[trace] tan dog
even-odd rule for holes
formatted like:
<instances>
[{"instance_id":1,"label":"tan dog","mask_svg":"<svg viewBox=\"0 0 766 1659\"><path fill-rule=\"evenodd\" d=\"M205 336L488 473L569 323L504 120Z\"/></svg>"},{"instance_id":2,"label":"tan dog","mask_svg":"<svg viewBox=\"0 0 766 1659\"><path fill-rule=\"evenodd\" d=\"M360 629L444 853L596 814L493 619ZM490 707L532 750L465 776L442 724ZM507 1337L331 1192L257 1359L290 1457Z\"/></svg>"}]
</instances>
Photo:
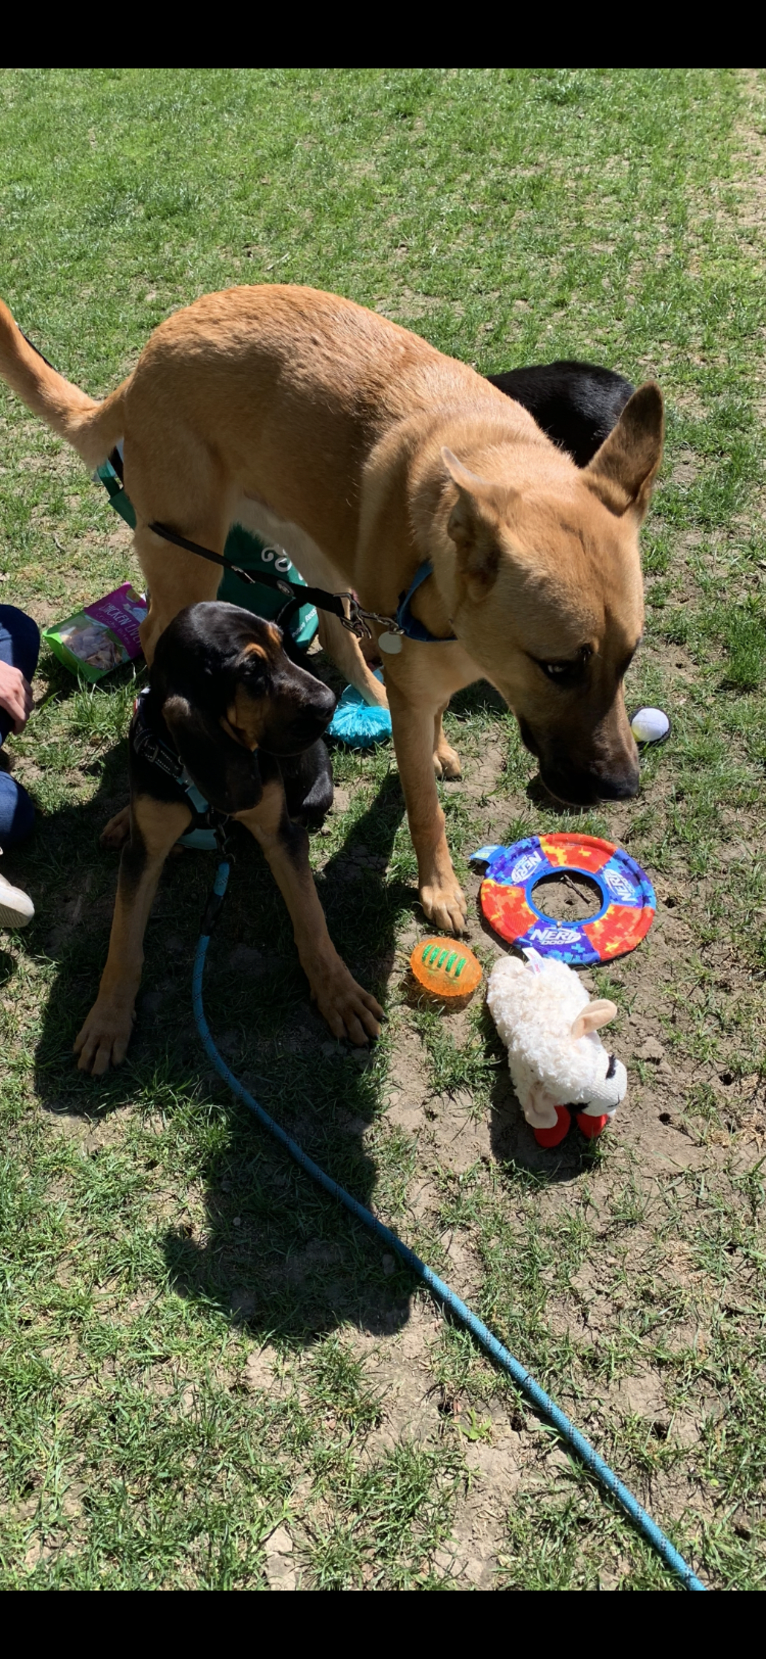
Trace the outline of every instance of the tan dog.
<instances>
[{"instance_id":1,"label":"tan dog","mask_svg":"<svg viewBox=\"0 0 766 1659\"><path fill-rule=\"evenodd\" d=\"M259 286L205 296L156 328L130 377L100 405L66 382L29 347L4 306L0 314L0 370L22 398L95 467L124 439L125 486L137 513L136 550L151 593L151 609L141 634L149 662L160 633L185 604L214 597L219 579L215 567L166 543L148 528L157 521L220 553L234 521L279 538L308 582L334 590L355 588L364 607L390 617L423 560L431 560L434 573L418 591L411 610L443 643L405 642L384 664L395 746L418 863L421 902L428 918L446 931L464 927L465 902L451 866L433 767L455 776L460 763L442 734L442 714L453 692L482 676L494 684L513 710L550 790L577 805L636 793L637 755L624 708L622 679L641 635L643 612L638 533L662 453L662 395L652 382L638 389L592 463L582 471L546 438L528 414L470 369L382 317L334 295L297 287ZM360 653L337 625L335 647L358 676Z\"/></svg>"}]
</instances>

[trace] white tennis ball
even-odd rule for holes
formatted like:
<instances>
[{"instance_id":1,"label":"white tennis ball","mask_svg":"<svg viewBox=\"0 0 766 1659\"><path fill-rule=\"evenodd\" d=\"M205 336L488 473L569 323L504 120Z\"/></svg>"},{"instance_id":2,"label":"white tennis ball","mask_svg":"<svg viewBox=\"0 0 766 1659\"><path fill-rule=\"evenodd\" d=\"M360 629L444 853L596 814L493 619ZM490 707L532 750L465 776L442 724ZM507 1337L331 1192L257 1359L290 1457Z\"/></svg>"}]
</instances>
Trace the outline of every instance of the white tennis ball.
<instances>
[{"instance_id":1,"label":"white tennis ball","mask_svg":"<svg viewBox=\"0 0 766 1659\"><path fill-rule=\"evenodd\" d=\"M636 742L644 745L660 743L666 739L670 730L670 720L665 712L657 708L647 707L639 710L634 716L631 722L631 729Z\"/></svg>"}]
</instances>

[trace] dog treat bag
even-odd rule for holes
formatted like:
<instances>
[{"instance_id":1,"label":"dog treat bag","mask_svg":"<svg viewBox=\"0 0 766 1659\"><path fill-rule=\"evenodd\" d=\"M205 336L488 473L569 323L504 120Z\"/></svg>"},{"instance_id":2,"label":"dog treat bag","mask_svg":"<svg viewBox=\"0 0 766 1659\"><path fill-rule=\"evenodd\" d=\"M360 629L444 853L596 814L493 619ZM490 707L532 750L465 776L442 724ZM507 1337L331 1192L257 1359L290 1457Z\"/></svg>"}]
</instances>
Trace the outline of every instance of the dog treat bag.
<instances>
[{"instance_id":1,"label":"dog treat bag","mask_svg":"<svg viewBox=\"0 0 766 1659\"><path fill-rule=\"evenodd\" d=\"M122 586L60 623L44 631L43 636L57 657L73 672L92 682L97 682L114 669L142 654L138 627L147 614L147 604L128 581Z\"/></svg>"}]
</instances>

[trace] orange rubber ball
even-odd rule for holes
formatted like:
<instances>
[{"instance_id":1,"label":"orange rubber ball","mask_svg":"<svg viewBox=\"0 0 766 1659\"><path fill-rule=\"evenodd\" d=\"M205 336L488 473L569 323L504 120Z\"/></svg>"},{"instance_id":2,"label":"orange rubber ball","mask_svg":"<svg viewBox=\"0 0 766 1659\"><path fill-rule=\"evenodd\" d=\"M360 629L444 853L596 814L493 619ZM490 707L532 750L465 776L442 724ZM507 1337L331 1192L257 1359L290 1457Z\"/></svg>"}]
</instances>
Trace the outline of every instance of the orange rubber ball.
<instances>
[{"instance_id":1,"label":"orange rubber ball","mask_svg":"<svg viewBox=\"0 0 766 1659\"><path fill-rule=\"evenodd\" d=\"M412 952L410 964L413 975L426 990L442 998L465 997L473 993L482 979L482 967L474 953L466 947L440 938L429 938L419 943Z\"/></svg>"}]
</instances>

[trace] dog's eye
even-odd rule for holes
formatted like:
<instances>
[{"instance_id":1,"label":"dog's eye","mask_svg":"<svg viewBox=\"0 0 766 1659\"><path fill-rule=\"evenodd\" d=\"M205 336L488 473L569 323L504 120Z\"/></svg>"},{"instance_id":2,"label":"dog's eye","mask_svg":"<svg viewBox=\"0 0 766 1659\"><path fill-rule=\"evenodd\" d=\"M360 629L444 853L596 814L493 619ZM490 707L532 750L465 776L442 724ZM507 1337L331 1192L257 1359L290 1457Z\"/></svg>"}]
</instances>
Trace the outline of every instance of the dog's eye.
<instances>
[{"instance_id":1,"label":"dog's eye","mask_svg":"<svg viewBox=\"0 0 766 1659\"><path fill-rule=\"evenodd\" d=\"M557 663L540 661L538 665L550 680L562 686L568 686L573 684L582 677L583 664L579 659L574 662L563 662Z\"/></svg>"},{"instance_id":2,"label":"dog's eye","mask_svg":"<svg viewBox=\"0 0 766 1659\"><path fill-rule=\"evenodd\" d=\"M616 1074L616 1056L612 1054L609 1055L608 1066L606 1073L606 1079L611 1079Z\"/></svg>"},{"instance_id":3,"label":"dog's eye","mask_svg":"<svg viewBox=\"0 0 766 1659\"><path fill-rule=\"evenodd\" d=\"M587 663L592 653L590 646L583 646L575 659L558 662L548 661L541 659L534 659L539 667L549 680L563 688L571 687L581 682L584 677Z\"/></svg>"}]
</instances>

